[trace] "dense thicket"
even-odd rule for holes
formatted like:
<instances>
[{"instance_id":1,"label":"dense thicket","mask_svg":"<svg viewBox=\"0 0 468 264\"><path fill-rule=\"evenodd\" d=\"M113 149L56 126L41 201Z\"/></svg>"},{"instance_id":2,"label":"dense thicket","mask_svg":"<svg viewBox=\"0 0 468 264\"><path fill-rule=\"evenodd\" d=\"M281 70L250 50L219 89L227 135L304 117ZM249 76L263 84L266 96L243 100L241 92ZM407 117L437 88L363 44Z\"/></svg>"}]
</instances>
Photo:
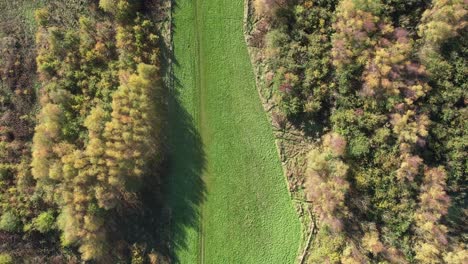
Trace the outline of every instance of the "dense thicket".
<instances>
[{"instance_id":1,"label":"dense thicket","mask_svg":"<svg viewBox=\"0 0 468 264\"><path fill-rule=\"evenodd\" d=\"M25 6L25 1L1 1L0 6L2 13L0 20L0 242L0 262L8 263L20 254L25 261L34 257L39 260L46 255L54 255L56 250L56 235L51 230L50 218L54 213L53 208L49 208L35 191L35 182L31 174L30 166L31 158L31 141L34 130L36 109L36 90L38 85L35 76L36 67L35 62L34 28ZM42 3L30 3L27 7L31 10L39 7ZM1 253L13 251L13 256Z\"/></svg>"},{"instance_id":2,"label":"dense thicket","mask_svg":"<svg viewBox=\"0 0 468 264\"><path fill-rule=\"evenodd\" d=\"M319 1L302 0L274 6L266 1L256 1L257 15L260 21L255 32L267 32L264 39L250 43L263 49L266 59L265 81L282 115L317 142L308 155L308 165L305 175L307 198L312 203L319 225L319 229L308 256L309 263L365 263L374 261L432 263L462 263L467 262L464 237L466 216L467 146L466 119L467 87L466 70L467 4L461 0L405 1L379 1L361 0Z\"/></svg>"},{"instance_id":3,"label":"dense thicket","mask_svg":"<svg viewBox=\"0 0 468 264\"><path fill-rule=\"evenodd\" d=\"M102 1L98 4L86 1L81 4L86 10L67 18L57 13L59 4L52 2L35 11L37 29L36 38L36 63L39 80L38 85L39 110L34 130L32 130L33 119L23 115L28 114L32 107L33 83L11 83L8 89L17 92L16 104L5 101L17 120L11 124L26 127L16 130L12 127L2 129L2 153L6 162L1 164L0 199L0 229L12 233L24 232L42 233L52 237L59 233L63 252L73 255L74 249L78 249L81 260L93 260L99 263L127 262L130 257L135 261L157 259L152 245L139 245L127 240L125 228L130 230L134 227L123 226L121 218L140 210L143 184L157 184L163 153L162 149L165 103L159 67L159 38L156 33L157 27L145 13L143 1ZM5 80L23 80L9 75L16 59L17 67L21 58L12 58L1 68L6 75ZM158 185L146 186L158 192Z\"/></svg>"}]
</instances>

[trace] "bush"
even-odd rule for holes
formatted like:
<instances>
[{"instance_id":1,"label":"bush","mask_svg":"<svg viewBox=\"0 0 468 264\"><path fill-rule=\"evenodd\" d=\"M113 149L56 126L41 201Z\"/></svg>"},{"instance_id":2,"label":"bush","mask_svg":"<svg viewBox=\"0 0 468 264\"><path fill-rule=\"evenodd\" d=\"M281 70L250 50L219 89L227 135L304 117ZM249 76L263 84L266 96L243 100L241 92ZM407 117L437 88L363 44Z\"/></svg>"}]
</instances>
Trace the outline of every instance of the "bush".
<instances>
[{"instance_id":1,"label":"bush","mask_svg":"<svg viewBox=\"0 0 468 264\"><path fill-rule=\"evenodd\" d=\"M363 135L356 135L355 137L350 140L350 154L354 157L359 157L367 154L370 150L370 143L368 139Z\"/></svg>"},{"instance_id":2,"label":"bush","mask_svg":"<svg viewBox=\"0 0 468 264\"><path fill-rule=\"evenodd\" d=\"M10 232L14 232L18 230L19 228L20 222L17 216L14 214L10 212L5 212L0 218L0 230L2 230Z\"/></svg>"},{"instance_id":3,"label":"bush","mask_svg":"<svg viewBox=\"0 0 468 264\"><path fill-rule=\"evenodd\" d=\"M35 17L36 21L40 26L44 27L48 25L49 23L50 18L50 14L49 12L46 8L42 8L35 11Z\"/></svg>"},{"instance_id":4,"label":"bush","mask_svg":"<svg viewBox=\"0 0 468 264\"><path fill-rule=\"evenodd\" d=\"M255 10L258 16L263 16L270 17L274 16L274 15L278 8L285 7L288 1L284 0L255 0L254 3Z\"/></svg>"},{"instance_id":5,"label":"bush","mask_svg":"<svg viewBox=\"0 0 468 264\"><path fill-rule=\"evenodd\" d=\"M103 10L112 14L121 22L126 22L131 21L139 7L139 1L131 0L101 0L99 4L99 5Z\"/></svg>"},{"instance_id":6,"label":"bush","mask_svg":"<svg viewBox=\"0 0 468 264\"><path fill-rule=\"evenodd\" d=\"M144 247L141 246L137 244L134 244L132 247L132 253L131 264L143 264L145 261L144 251Z\"/></svg>"},{"instance_id":7,"label":"bush","mask_svg":"<svg viewBox=\"0 0 468 264\"><path fill-rule=\"evenodd\" d=\"M1 254L0 255L0 264L11 264L13 263L13 259L12 258L9 254L5 253Z\"/></svg>"},{"instance_id":8,"label":"bush","mask_svg":"<svg viewBox=\"0 0 468 264\"><path fill-rule=\"evenodd\" d=\"M0 164L0 180L6 180L10 179L13 175L11 166L7 164Z\"/></svg>"},{"instance_id":9,"label":"bush","mask_svg":"<svg viewBox=\"0 0 468 264\"><path fill-rule=\"evenodd\" d=\"M40 232L42 233L46 233L54 229L55 227L55 218L53 214L53 212L49 211L42 213L33 220L33 224L35 229Z\"/></svg>"}]
</instances>

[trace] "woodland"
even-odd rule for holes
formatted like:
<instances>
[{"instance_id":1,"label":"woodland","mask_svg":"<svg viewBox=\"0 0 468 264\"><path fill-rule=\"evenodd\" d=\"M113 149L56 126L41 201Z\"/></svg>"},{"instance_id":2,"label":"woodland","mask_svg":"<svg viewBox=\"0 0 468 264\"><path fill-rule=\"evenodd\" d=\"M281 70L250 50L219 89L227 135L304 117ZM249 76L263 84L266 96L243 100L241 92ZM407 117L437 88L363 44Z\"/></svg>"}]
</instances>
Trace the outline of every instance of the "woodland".
<instances>
[{"instance_id":1,"label":"woodland","mask_svg":"<svg viewBox=\"0 0 468 264\"><path fill-rule=\"evenodd\" d=\"M282 167L287 175L261 191L286 192L279 196L256 193L250 213L261 207L289 215L280 221L299 218L303 224L301 248L294 263L433 263L468 264L467 229L468 68L466 61L468 50L468 1L461 0L246 0L245 37L261 98L251 97L253 109L262 102L267 118L251 123L260 123L268 119L273 130L285 135L298 132L307 144L286 143L301 150L301 163L290 173L289 168ZM178 258L174 232L178 208L187 214L190 201L182 200L172 207L169 186L175 160L203 162L203 153L185 149L171 150L171 122L183 122L170 113L174 78L171 66L179 64L172 51L172 34L178 30L171 20L177 1L161 0L13 0L0 0L0 181L0 264L27 263L185 263ZM228 173L236 170L230 163L241 162L280 169L277 153L286 160L294 155L279 147L272 159L253 155L251 160L221 160ZM217 183L241 196L246 187L238 182L251 179L246 185L253 186L259 173L245 170L247 178L226 173L234 181ZM222 115L232 97L211 96L209 100L220 100L214 115L223 122L242 123L249 116ZM289 185L289 195L300 199L311 213L311 219L305 220L299 207L290 210L285 186L275 188L286 181ZM243 222L235 230L255 230L272 240L277 230L265 231L266 221L259 218L257 225ZM270 149L253 140L219 130L212 133L260 148ZM180 178L181 193L198 187L190 179ZM239 263L243 252L234 251L220 262ZM261 131L258 141L275 143L269 129ZM206 66L222 79L231 73ZM236 204L239 216L251 204ZM220 225L238 219L226 213ZM202 248L211 245L207 234L206 246L202 238L196 237ZM219 193L216 206L228 206ZM292 234L280 223L292 241L301 234ZM175 133L177 140L186 140L185 132ZM222 239L246 243L234 235ZM203 250L196 263L205 263ZM270 241L266 239L257 242L268 247ZM224 209L206 207L213 212ZM249 129L240 125L233 130ZM229 87L221 82L219 89ZM221 39L229 44L233 39ZM211 104L201 101L192 104Z\"/></svg>"},{"instance_id":2,"label":"woodland","mask_svg":"<svg viewBox=\"0 0 468 264\"><path fill-rule=\"evenodd\" d=\"M156 237L155 225L158 200L159 174L162 169L163 157L165 97L161 79L159 37L152 14L143 10L158 10L159 3L132 1L72 1L65 3L50 1L33 10L36 29L33 35L19 26L15 28L6 22L2 23L3 30L1 67L2 85L1 149L0 212L0 238L2 242L0 263L78 263L92 260L98 263L143 263L147 261L158 264L162 261L155 244L163 240ZM17 9L26 8L27 1L16 1ZM152 206L145 204L145 199L152 199ZM14 8L12 4L4 3L5 8Z\"/></svg>"},{"instance_id":3,"label":"woodland","mask_svg":"<svg viewBox=\"0 0 468 264\"><path fill-rule=\"evenodd\" d=\"M253 51L253 61L259 68L262 88L269 97L272 122L287 134L288 130L299 131L313 143L306 146L305 163L301 173L293 176L303 181L299 188L313 212L314 228L310 248L306 253L308 263L464 263L468 262L466 244L467 131L468 127L467 116L467 2L462 0L405 1L393 0L353 0L331 1L322 0L282 1L257 0L253 4L254 12L250 14L254 22L247 40Z\"/></svg>"}]
</instances>

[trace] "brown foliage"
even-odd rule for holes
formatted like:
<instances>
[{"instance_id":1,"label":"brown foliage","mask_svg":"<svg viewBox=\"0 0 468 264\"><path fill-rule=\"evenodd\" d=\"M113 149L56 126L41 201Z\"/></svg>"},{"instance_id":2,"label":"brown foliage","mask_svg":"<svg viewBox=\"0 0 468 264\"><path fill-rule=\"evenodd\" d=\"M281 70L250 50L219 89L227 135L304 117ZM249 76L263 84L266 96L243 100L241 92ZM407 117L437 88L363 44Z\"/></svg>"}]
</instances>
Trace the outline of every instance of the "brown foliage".
<instances>
[{"instance_id":1,"label":"brown foliage","mask_svg":"<svg viewBox=\"0 0 468 264\"><path fill-rule=\"evenodd\" d=\"M277 9L281 7L284 7L288 2L288 0L254 0L254 6L257 16L261 16L272 17Z\"/></svg>"},{"instance_id":2,"label":"brown foliage","mask_svg":"<svg viewBox=\"0 0 468 264\"><path fill-rule=\"evenodd\" d=\"M381 20L378 15L373 13L372 10L361 9L361 7L356 5L356 2L351 0L345 0L340 3L337 12L337 20L334 26L336 32L333 37L333 47L332 51L333 63L339 71L351 63L356 63L359 65L364 65L370 56L371 48L377 44L376 40L372 36L378 32L385 34L389 29L385 26L381 24ZM360 3L365 1L356 1Z\"/></svg>"},{"instance_id":3,"label":"brown foliage","mask_svg":"<svg viewBox=\"0 0 468 264\"><path fill-rule=\"evenodd\" d=\"M343 229L342 220L347 211L344 201L349 185L346 179L348 167L340 158L343 153L343 148L346 144L345 140L337 134L329 134L324 137L324 142L322 147L311 151L308 156L307 181L306 179L307 192L307 196L313 203L315 209L319 216L323 224L327 225L335 232L339 232Z\"/></svg>"}]
</instances>

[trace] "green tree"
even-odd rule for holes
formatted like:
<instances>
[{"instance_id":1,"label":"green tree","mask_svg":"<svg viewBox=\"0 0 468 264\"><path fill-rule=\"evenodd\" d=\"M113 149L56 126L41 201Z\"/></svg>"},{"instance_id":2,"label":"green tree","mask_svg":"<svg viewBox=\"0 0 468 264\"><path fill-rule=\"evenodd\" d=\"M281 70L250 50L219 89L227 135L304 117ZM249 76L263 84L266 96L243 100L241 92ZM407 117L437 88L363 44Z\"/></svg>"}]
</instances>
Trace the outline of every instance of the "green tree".
<instances>
[{"instance_id":1,"label":"green tree","mask_svg":"<svg viewBox=\"0 0 468 264\"><path fill-rule=\"evenodd\" d=\"M20 219L12 212L8 211L3 213L2 214L0 218L0 230L2 230L10 232L15 232L19 231L20 225Z\"/></svg>"},{"instance_id":2,"label":"green tree","mask_svg":"<svg viewBox=\"0 0 468 264\"><path fill-rule=\"evenodd\" d=\"M13 259L10 255L5 253L1 253L0 256L0 264L13 264Z\"/></svg>"},{"instance_id":3,"label":"green tree","mask_svg":"<svg viewBox=\"0 0 468 264\"><path fill-rule=\"evenodd\" d=\"M119 55L119 59L120 67L125 70L136 68L137 64L143 63L157 66L159 62L159 39L155 32L155 25L149 20L140 15L139 15L129 24L120 25L117 27L116 44Z\"/></svg>"},{"instance_id":4,"label":"green tree","mask_svg":"<svg viewBox=\"0 0 468 264\"><path fill-rule=\"evenodd\" d=\"M139 9L141 1L137 0L100 0L99 5L103 10L110 13L114 15L118 21L123 22L127 22L134 18L136 11Z\"/></svg>"},{"instance_id":5,"label":"green tree","mask_svg":"<svg viewBox=\"0 0 468 264\"><path fill-rule=\"evenodd\" d=\"M46 233L54 229L55 227L55 219L54 215L52 211L48 211L40 214L33 220L33 225L35 229L42 233Z\"/></svg>"},{"instance_id":6,"label":"green tree","mask_svg":"<svg viewBox=\"0 0 468 264\"><path fill-rule=\"evenodd\" d=\"M422 38L425 45L422 51L422 57L425 58L433 56L437 56L437 52L441 45L443 43L449 39L458 35L460 30L464 29L467 25L466 18L467 13L466 4L463 0L434 0L432 8L425 11L421 19L421 23L418 30L419 34Z\"/></svg>"}]
</instances>

